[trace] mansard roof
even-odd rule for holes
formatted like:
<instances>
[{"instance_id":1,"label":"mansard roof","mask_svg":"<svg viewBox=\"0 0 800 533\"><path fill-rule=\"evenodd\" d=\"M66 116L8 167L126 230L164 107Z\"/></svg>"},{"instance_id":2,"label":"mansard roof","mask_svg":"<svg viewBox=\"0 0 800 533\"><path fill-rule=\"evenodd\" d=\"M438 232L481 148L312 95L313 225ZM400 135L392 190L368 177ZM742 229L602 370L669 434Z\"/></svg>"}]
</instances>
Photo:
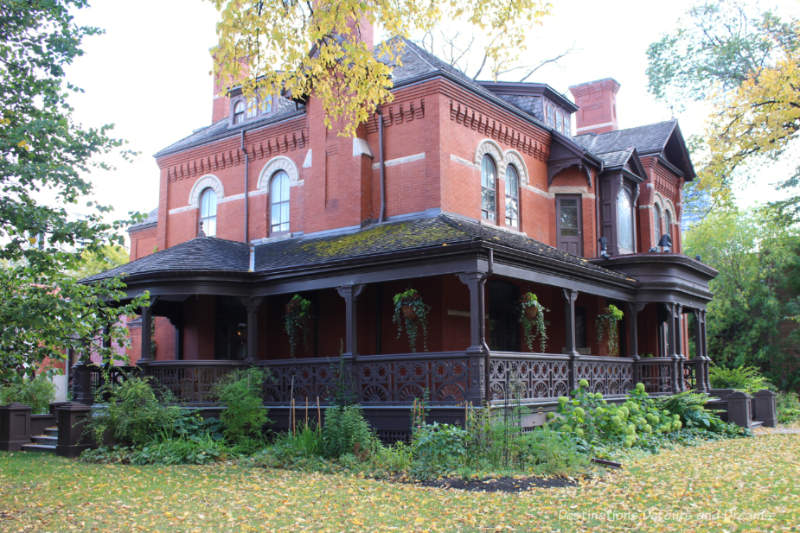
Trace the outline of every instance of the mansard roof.
<instances>
[{"instance_id":1,"label":"mansard roof","mask_svg":"<svg viewBox=\"0 0 800 533\"><path fill-rule=\"evenodd\" d=\"M593 276L619 280L631 280L624 275L609 270L523 235L494 227L452 214L438 214L373 225L354 232L315 236L311 235L263 243L256 246L253 261L253 272L264 274L320 265L327 265L392 255L435 250L454 245L475 244L490 248L500 248L528 254L545 261L558 270L577 270ZM248 244L209 237L199 237L82 280L90 282L121 275L135 278L167 273L246 273L250 271L251 261Z\"/></svg>"},{"instance_id":2,"label":"mansard roof","mask_svg":"<svg viewBox=\"0 0 800 533\"><path fill-rule=\"evenodd\" d=\"M614 130L602 133L589 133L573 137L574 141L581 145L590 152L599 155L605 159L607 154L616 154L635 148L640 156L658 156L664 161L674 166L678 174L689 180L693 179L695 175L684 140L676 119L632 128Z\"/></svg>"}]
</instances>

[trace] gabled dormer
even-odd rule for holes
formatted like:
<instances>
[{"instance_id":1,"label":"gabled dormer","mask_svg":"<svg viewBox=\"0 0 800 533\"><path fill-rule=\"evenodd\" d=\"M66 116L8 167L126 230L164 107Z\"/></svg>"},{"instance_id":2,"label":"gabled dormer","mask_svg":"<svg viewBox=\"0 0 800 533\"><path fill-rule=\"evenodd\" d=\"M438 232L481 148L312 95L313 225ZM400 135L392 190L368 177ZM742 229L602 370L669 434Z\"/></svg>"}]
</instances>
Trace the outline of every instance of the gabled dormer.
<instances>
[{"instance_id":1,"label":"gabled dormer","mask_svg":"<svg viewBox=\"0 0 800 533\"><path fill-rule=\"evenodd\" d=\"M546 84L522 82L495 82L483 81L479 84L504 100L527 112L544 124L567 136L571 136L571 114L578 110L578 106Z\"/></svg>"}]
</instances>

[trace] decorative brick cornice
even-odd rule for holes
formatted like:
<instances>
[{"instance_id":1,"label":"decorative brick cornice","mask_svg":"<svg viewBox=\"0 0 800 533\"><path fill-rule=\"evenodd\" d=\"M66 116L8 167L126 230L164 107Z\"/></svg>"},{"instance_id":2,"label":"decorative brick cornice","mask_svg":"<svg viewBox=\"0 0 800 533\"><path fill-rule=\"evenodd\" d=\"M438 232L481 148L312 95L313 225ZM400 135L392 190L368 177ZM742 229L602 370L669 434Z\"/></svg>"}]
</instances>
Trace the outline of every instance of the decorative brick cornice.
<instances>
[{"instance_id":1,"label":"decorative brick cornice","mask_svg":"<svg viewBox=\"0 0 800 533\"><path fill-rule=\"evenodd\" d=\"M238 144L230 138L192 149L173 157L165 158L165 167L168 181L172 182L193 178L234 166L242 165L245 157ZM298 121L289 128L266 128L246 133L246 143L245 148L251 161L273 158L277 155L301 149L309 145L309 133L304 121Z\"/></svg>"},{"instance_id":2,"label":"decorative brick cornice","mask_svg":"<svg viewBox=\"0 0 800 533\"><path fill-rule=\"evenodd\" d=\"M383 116L385 128L398 124L424 118L425 114L425 97L412 97L401 100L397 100L390 104L383 105L381 109L381 115ZM367 122L366 127L368 133L375 133L378 129L377 115L373 115Z\"/></svg>"}]
</instances>

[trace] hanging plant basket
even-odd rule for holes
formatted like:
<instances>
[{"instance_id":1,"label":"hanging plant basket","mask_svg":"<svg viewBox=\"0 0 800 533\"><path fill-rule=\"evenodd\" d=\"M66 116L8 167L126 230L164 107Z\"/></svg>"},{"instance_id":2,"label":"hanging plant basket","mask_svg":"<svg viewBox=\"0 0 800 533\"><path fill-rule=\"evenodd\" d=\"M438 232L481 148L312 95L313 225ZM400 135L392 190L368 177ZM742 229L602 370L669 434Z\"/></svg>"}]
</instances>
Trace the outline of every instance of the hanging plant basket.
<instances>
[{"instance_id":1,"label":"hanging plant basket","mask_svg":"<svg viewBox=\"0 0 800 533\"><path fill-rule=\"evenodd\" d=\"M544 352L546 349L547 334L544 313L549 310L539 302L536 293L528 292L522 295L520 302L520 316L519 321L523 329L523 335L527 347L529 351L533 351L534 342L538 337L540 351Z\"/></svg>"},{"instance_id":2,"label":"hanging plant basket","mask_svg":"<svg viewBox=\"0 0 800 533\"><path fill-rule=\"evenodd\" d=\"M416 352L417 339L420 331L422 331L423 343L423 349L427 352L427 339L428 317L430 307L424 303L421 296L417 290L410 288L402 292L398 293L393 296L393 301L394 307L392 321L397 327L397 339L401 337L404 331L407 335L411 352Z\"/></svg>"},{"instance_id":3,"label":"hanging plant basket","mask_svg":"<svg viewBox=\"0 0 800 533\"><path fill-rule=\"evenodd\" d=\"M597 318L596 333L597 331L597 342L600 343L607 337L608 351L609 355L615 356L619 354L619 329L618 325L624 316L624 312L612 304L609 304Z\"/></svg>"},{"instance_id":4,"label":"hanging plant basket","mask_svg":"<svg viewBox=\"0 0 800 533\"><path fill-rule=\"evenodd\" d=\"M311 302L298 294L294 294L285 307L285 330L289 338L290 356L294 358L299 338L303 339L304 348L308 349L310 330L311 308Z\"/></svg>"}]
</instances>

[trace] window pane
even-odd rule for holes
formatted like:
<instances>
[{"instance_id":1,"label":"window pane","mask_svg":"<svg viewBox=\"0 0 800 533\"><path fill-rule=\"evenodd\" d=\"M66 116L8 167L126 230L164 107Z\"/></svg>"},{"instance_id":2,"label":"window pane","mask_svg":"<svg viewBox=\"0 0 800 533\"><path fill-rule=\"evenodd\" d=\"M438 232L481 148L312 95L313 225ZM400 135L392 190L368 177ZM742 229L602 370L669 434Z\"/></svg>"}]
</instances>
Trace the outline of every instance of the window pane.
<instances>
[{"instance_id":1,"label":"window pane","mask_svg":"<svg viewBox=\"0 0 800 533\"><path fill-rule=\"evenodd\" d=\"M484 155L482 159L482 168L481 172L482 186L494 190L496 186L496 181L497 173L496 166L490 155Z\"/></svg>"},{"instance_id":2,"label":"window pane","mask_svg":"<svg viewBox=\"0 0 800 533\"><path fill-rule=\"evenodd\" d=\"M505 212L505 221L506 225L517 228L519 219L518 218L518 201L514 198L506 197Z\"/></svg>"},{"instance_id":3,"label":"window pane","mask_svg":"<svg viewBox=\"0 0 800 533\"><path fill-rule=\"evenodd\" d=\"M216 215L216 194L214 190L210 188L206 188L201 194L201 200L200 213L201 217L207 217Z\"/></svg>"},{"instance_id":4,"label":"window pane","mask_svg":"<svg viewBox=\"0 0 800 533\"><path fill-rule=\"evenodd\" d=\"M203 232L206 236L211 237L216 236L216 217L210 217L201 219Z\"/></svg>"},{"instance_id":5,"label":"window pane","mask_svg":"<svg viewBox=\"0 0 800 533\"><path fill-rule=\"evenodd\" d=\"M496 221L496 211L497 207L496 200L496 187L497 169L494 161L488 154L483 156L481 168L481 182L482 186L481 195L481 212L483 218L492 222Z\"/></svg>"},{"instance_id":6,"label":"window pane","mask_svg":"<svg viewBox=\"0 0 800 533\"><path fill-rule=\"evenodd\" d=\"M632 210L632 202L629 194L624 188L620 188L617 198L617 239L618 247L621 252L626 252L630 253L634 251L633 231Z\"/></svg>"},{"instance_id":7,"label":"window pane","mask_svg":"<svg viewBox=\"0 0 800 533\"><path fill-rule=\"evenodd\" d=\"M485 188L482 191L482 217L493 222L496 220L496 198L495 191Z\"/></svg>"},{"instance_id":8,"label":"window pane","mask_svg":"<svg viewBox=\"0 0 800 533\"><path fill-rule=\"evenodd\" d=\"M271 232L289 232L289 227L290 205L289 198L290 194L289 179L288 174L284 171L278 171L273 176L270 185L270 200Z\"/></svg>"},{"instance_id":9,"label":"window pane","mask_svg":"<svg viewBox=\"0 0 800 533\"><path fill-rule=\"evenodd\" d=\"M559 204L559 230L561 236L579 236L579 223L578 204L576 199L560 199Z\"/></svg>"},{"instance_id":10,"label":"window pane","mask_svg":"<svg viewBox=\"0 0 800 533\"><path fill-rule=\"evenodd\" d=\"M516 168L512 165L508 165L506 172L506 177L505 190L506 196L514 198L518 198L519 190L519 177Z\"/></svg>"},{"instance_id":11,"label":"window pane","mask_svg":"<svg viewBox=\"0 0 800 533\"><path fill-rule=\"evenodd\" d=\"M661 227L662 229L662 223L661 210L659 205L655 203L654 208L654 225L655 245L659 242L660 238L663 233Z\"/></svg>"},{"instance_id":12,"label":"window pane","mask_svg":"<svg viewBox=\"0 0 800 533\"><path fill-rule=\"evenodd\" d=\"M272 109L272 97L271 95L262 99L260 103L260 112L263 113L267 113L271 111Z\"/></svg>"}]
</instances>

